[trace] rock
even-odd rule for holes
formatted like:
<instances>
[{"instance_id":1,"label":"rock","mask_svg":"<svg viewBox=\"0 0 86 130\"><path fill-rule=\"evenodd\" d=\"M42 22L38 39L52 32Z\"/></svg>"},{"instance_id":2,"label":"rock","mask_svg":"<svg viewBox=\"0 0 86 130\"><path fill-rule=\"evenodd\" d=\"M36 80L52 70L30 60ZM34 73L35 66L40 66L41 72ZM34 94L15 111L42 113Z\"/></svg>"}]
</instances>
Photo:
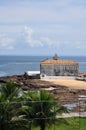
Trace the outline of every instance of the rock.
<instances>
[{"instance_id":1,"label":"rock","mask_svg":"<svg viewBox=\"0 0 86 130\"><path fill-rule=\"evenodd\" d=\"M67 87L54 84L47 81L44 81L37 78L37 79L33 77L32 78L28 77L25 75L16 75L12 76L0 77L0 83L5 83L9 80L11 80L17 84L19 86L23 88L23 90L39 90L44 89L44 90L52 87L56 89L51 90L49 89L49 91L51 94L52 92L55 97L56 98L60 98L61 100L65 100L67 103L69 99L71 103L72 102L75 102L73 101L78 100L79 95L86 95L86 90L81 89L81 90L70 89Z\"/></svg>"}]
</instances>

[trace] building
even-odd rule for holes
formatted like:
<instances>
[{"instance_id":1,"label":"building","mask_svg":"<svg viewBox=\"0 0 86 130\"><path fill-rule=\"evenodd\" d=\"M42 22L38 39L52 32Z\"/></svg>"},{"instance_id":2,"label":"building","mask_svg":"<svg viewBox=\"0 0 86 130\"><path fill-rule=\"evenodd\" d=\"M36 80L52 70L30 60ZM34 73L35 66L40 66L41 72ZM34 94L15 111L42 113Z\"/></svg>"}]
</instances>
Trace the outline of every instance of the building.
<instances>
[{"instance_id":1,"label":"building","mask_svg":"<svg viewBox=\"0 0 86 130\"><path fill-rule=\"evenodd\" d=\"M56 55L51 59L47 59L43 60L40 64L40 71L41 77L52 76L77 76L78 74L79 68L79 64L76 62L72 60L64 60L58 59L60 58Z\"/></svg>"},{"instance_id":2,"label":"building","mask_svg":"<svg viewBox=\"0 0 86 130\"><path fill-rule=\"evenodd\" d=\"M40 71L26 71L28 72L24 72L29 76L39 75L38 74L40 75Z\"/></svg>"}]
</instances>

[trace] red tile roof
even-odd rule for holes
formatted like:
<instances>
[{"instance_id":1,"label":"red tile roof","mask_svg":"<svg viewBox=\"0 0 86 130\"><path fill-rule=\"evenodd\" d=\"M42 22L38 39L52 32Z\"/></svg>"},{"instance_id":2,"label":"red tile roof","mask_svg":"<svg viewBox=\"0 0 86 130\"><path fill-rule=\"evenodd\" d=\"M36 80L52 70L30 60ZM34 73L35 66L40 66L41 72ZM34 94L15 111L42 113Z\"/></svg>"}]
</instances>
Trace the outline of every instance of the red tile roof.
<instances>
[{"instance_id":1,"label":"red tile roof","mask_svg":"<svg viewBox=\"0 0 86 130\"><path fill-rule=\"evenodd\" d=\"M50 60L47 59L43 61L42 60L41 64L78 64L78 63L72 60L52 60L54 59Z\"/></svg>"},{"instance_id":2,"label":"red tile roof","mask_svg":"<svg viewBox=\"0 0 86 130\"><path fill-rule=\"evenodd\" d=\"M86 73L82 73L77 76L81 77L86 77Z\"/></svg>"}]
</instances>

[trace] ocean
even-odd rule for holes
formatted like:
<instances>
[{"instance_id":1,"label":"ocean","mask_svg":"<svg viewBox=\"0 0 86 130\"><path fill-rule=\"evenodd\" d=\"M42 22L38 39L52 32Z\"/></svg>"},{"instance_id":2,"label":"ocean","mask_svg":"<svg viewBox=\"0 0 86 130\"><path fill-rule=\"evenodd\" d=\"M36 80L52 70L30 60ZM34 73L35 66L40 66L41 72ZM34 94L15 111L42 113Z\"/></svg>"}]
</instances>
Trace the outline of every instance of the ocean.
<instances>
[{"instance_id":1,"label":"ocean","mask_svg":"<svg viewBox=\"0 0 86 130\"><path fill-rule=\"evenodd\" d=\"M3 76L19 75L23 74L27 71L39 71L40 69L40 62L45 59L48 58L53 58L50 56L0 56L0 77ZM86 56L61 56L60 59L67 59L77 61L79 64L79 72L81 73L86 72Z\"/></svg>"}]
</instances>

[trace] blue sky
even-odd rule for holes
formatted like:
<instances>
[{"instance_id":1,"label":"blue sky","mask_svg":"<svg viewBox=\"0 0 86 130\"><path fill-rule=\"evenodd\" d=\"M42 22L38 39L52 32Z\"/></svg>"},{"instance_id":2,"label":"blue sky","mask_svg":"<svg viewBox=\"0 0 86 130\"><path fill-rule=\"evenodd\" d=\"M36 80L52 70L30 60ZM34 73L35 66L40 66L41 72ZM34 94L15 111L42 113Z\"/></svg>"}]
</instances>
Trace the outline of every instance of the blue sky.
<instances>
[{"instance_id":1,"label":"blue sky","mask_svg":"<svg viewBox=\"0 0 86 130\"><path fill-rule=\"evenodd\" d=\"M86 0L0 0L0 55L52 55L56 53L59 55L86 55L86 4Z\"/></svg>"}]
</instances>

